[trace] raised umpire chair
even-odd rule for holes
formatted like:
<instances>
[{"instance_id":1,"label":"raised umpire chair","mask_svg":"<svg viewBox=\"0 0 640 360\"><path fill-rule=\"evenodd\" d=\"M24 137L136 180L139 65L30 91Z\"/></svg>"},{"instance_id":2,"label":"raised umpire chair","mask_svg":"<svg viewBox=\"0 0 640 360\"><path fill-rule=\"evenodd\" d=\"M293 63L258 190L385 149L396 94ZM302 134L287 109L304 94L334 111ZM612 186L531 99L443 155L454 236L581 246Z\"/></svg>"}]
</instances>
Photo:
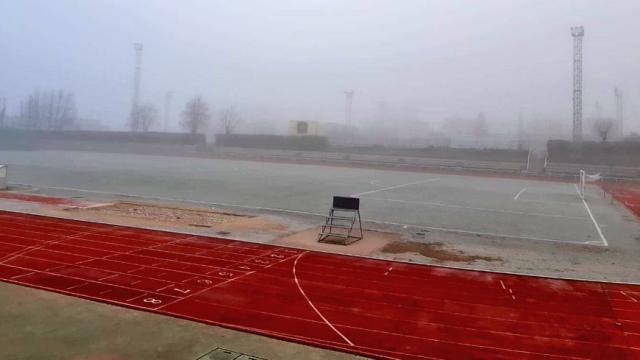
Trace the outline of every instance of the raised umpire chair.
<instances>
[{"instance_id":1,"label":"raised umpire chair","mask_svg":"<svg viewBox=\"0 0 640 360\"><path fill-rule=\"evenodd\" d=\"M318 237L319 242L347 245L363 238L363 233L360 213L359 208L359 198L334 196L332 206L324 224Z\"/></svg>"}]
</instances>

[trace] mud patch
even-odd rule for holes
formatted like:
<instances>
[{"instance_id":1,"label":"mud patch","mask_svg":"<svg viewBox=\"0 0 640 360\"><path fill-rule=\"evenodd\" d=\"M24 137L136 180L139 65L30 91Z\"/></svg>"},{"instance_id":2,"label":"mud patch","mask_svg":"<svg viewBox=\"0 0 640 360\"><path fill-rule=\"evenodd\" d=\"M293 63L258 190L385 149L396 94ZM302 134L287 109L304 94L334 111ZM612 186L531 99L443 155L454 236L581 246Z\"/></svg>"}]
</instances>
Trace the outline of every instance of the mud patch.
<instances>
[{"instance_id":1,"label":"mud patch","mask_svg":"<svg viewBox=\"0 0 640 360\"><path fill-rule=\"evenodd\" d=\"M468 263L480 260L485 261L502 261L502 259L495 257L473 255L469 255L457 250L445 249L441 242L424 243L409 241L397 241L386 244L381 250L382 253L393 254L416 253L433 260L438 263L449 262L463 262Z\"/></svg>"},{"instance_id":2,"label":"mud patch","mask_svg":"<svg viewBox=\"0 0 640 360\"><path fill-rule=\"evenodd\" d=\"M237 221L252 218L249 216L208 210L183 208L164 206L157 206L149 204L141 204L129 202L121 202L113 204L86 209L85 211L95 213L120 216L132 218L184 225L207 228Z\"/></svg>"}]
</instances>

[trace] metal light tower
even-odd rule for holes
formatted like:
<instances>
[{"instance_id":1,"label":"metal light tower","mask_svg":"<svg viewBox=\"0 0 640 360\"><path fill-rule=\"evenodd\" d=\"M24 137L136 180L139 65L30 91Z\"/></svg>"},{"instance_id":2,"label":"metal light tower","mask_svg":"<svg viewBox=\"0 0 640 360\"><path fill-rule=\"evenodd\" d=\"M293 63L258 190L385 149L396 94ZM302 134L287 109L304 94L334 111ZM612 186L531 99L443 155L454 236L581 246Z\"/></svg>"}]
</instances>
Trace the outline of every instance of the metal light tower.
<instances>
[{"instance_id":1,"label":"metal light tower","mask_svg":"<svg viewBox=\"0 0 640 360\"><path fill-rule=\"evenodd\" d=\"M136 112L139 106L140 87L141 77L141 66L143 46L141 43L134 43L135 59L134 79L132 101L131 114L132 118L136 116Z\"/></svg>"},{"instance_id":2,"label":"metal light tower","mask_svg":"<svg viewBox=\"0 0 640 360\"><path fill-rule=\"evenodd\" d=\"M345 96L346 103L345 104L345 121L347 126L351 126L352 118L352 107L354 94L354 90L348 90L344 92Z\"/></svg>"},{"instance_id":3,"label":"metal light tower","mask_svg":"<svg viewBox=\"0 0 640 360\"><path fill-rule=\"evenodd\" d=\"M616 117L618 132L618 134L621 139L624 137L623 120L623 95L622 91L615 87L614 92L616 103Z\"/></svg>"},{"instance_id":4,"label":"metal light tower","mask_svg":"<svg viewBox=\"0 0 640 360\"><path fill-rule=\"evenodd\" d=\"M571 34L573 38L573 141L578 142L582 142L582 65L583 61L582 52L582 42L584 34L583 26L571 27Z\"/></svg>"}]
</instances>

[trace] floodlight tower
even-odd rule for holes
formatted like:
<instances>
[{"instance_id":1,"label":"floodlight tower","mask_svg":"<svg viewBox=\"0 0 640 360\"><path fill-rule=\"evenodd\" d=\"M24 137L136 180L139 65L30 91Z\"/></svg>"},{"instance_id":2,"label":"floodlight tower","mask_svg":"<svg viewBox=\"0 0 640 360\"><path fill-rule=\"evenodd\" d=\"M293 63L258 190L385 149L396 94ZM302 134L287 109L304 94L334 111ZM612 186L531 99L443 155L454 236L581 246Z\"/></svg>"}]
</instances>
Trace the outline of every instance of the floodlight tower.
<instances>
[{"instance_id":1,"label":"floodlight tower","mask_svg":"<svg viewBox=\"0 0 640 360\"><path fill-rule=\"evenodd\" d=\"M571 34L573 38L573 141L578 142L582 142L582 65L583 61L582 52L582 42L584 34L584 30L582 26L571 27Z\"/></svg>"},{"instance_id":2,"label":"floodlight tower","mask_svg":"<svg viewBox=\"0 0 640 360\"><path fill-rule=\"evenodd\" d=\"M134 43L135 58L135 62L133 92L132 99L131 116L133 117L139 106L140 87L141 77L141 66L143 46L141 43Z\"/></svg>"},{"instance_id":3,"label":"floodlight tower","mask_svg":"<svg viewBox=\"0 0 640 360\"><path fill-rule=\"evenodd\" d=\"M347 126L351 126L352 116L352 107L354 94L354 90L348 90L344 92L345 96L346 103L345 104L345 121Z\"/></svg>"},{"instance_id":4,"label":"floodlight tower","mask_svg":"<svg viewBox=\"0 0 640 360\"><path fill-rule=\"evenodd\" d=\"M616 118L619 138L623 138L624 136L623 123L623 95L622 91L617 88L614 89L614 94L616 102Z\"/></svg>"}]
</instances>

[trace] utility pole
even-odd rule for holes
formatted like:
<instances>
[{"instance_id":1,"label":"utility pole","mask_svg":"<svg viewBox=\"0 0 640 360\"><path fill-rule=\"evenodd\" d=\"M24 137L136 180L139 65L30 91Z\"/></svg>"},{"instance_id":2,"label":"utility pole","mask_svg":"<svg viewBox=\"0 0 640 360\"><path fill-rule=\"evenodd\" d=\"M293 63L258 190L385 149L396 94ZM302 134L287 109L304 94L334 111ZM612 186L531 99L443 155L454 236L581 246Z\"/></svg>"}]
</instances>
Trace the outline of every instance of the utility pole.
<instances>
[{"instance_id":1,"label":"utility pole","mask_svg":"<svg viewBox=\"0 0 640 360\"><path fill-rule=\"evenodd\" d=\"M595 109L595 118L599 120L603 118L603 114L602 107L599 101L595 101L594 107Z\"/></svg>"},{"instance_id":2,"label":"utility pole","mask_svg":"<svg viewBox=\"0 0 640 360\"><path fill-rule=\"evenodd\" d=\"M616 117L618 133L620 139L624 138L623 117L623 95L622 91L617 88L614 89L614 94L616 102Z\"/></svg>"},{"instance_id":3,"label":"utility pole","mask_svg":"<svg viewBox=\"0 0 640 360\"><path fill-rule=\"evenodd\" d=\"M141 76L141 68L143 45L140 43L134 43L135 58L134 79L133 90L131 111L130 115L131 117L131 121L135 122L136 120L133 118L137 116L137 111L139 107L140 88Z\"/></svg>"},{"instance_id":4,"label":"utility pole","mask_svg":"<svg viewBox=\"0 0 640 360\"><path fill-rule=\"evenodd\" d=\"M163 116L164 128L164 132L168 132L168 124L170 120L170 110L171 102L173 97L173 93L170 91L165 93L164 112Z\"/></svg>"},{"instance_id":5,"label":"utility pole","mask_svg":"<svg viewBox=\"0 0 640 360\"><path fill-rule=\"evenodd\" d=\"M521 110L518 114L518 132L517 136L518 138L518 142L517 146L518 150L522 150L524 147L524 124L523 119L522 112Z\"/></svg>"},{"instance_id":6,"label":"utility pole","mask_svg":"<svg viewBox=\"0 0 640 360\"><path fill-rule=\"evenodd\" d=\"M0 128L3 128L4 126L5 119L6 115L6 100L3 96L3 98L0 98Z\"/></svg>"},{"instance_id":7,"label":"utility pole","mask_svg":"<svg viewBox=\"0 0 640 360\"><path fill-rule=\"evenodd\" d=\"M354 90L348 90L344 92L345 96L346 103L345 104L345 122L347 126L351 126L352 118L352 107L354 94Z\"/></svg>"},{"instance_id":8,"label":"utility pole","mask_svg":"<svg viewBox=\"0 0 640 360\"><path fill-rule=\"evenodd\" d=\"M571 27L571 34L573 38L573 142L582 142L582 65L583 61L582 52L582 42L584 35L584 30L582 26Z\"/></svg>"},{"instance_id":9,"label":"utility pole","mask_svg":"<svg viewBox=\"0 0 640 360\"><path fill-rule=\"evenodd\" d=\"M379 101L378 104L378 120L380 124L383 124L385 120L386 110L386 102L382 101Z\"/></svg>"}]
</instances>

